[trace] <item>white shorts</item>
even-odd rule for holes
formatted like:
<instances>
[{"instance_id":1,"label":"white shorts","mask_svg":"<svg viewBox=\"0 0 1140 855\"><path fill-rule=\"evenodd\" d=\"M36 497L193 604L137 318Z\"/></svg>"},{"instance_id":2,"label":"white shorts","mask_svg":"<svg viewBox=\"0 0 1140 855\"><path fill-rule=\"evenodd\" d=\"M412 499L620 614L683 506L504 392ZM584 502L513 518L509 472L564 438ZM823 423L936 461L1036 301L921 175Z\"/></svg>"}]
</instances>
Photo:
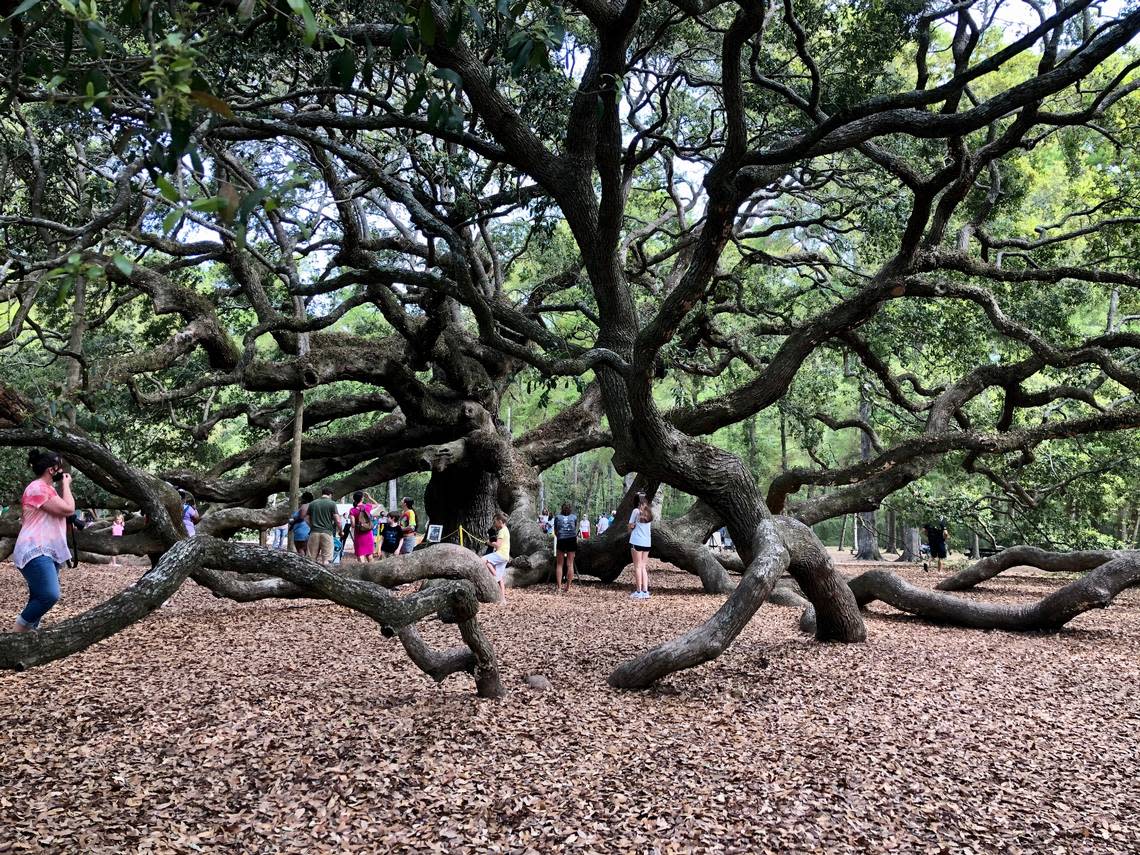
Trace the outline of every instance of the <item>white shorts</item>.
<instances>
[{"instance_id":1,"label":"white shorts","mask_svg":"<svg viewBox=\"0 0 1140 855\"><path fill-rule=\"evenodd\" d=\"M492 552L484 556L486 562L490 565L494 572L497 581L503 581L506 575L508 560L497 553Z\"/></svg>"}]
</instances>

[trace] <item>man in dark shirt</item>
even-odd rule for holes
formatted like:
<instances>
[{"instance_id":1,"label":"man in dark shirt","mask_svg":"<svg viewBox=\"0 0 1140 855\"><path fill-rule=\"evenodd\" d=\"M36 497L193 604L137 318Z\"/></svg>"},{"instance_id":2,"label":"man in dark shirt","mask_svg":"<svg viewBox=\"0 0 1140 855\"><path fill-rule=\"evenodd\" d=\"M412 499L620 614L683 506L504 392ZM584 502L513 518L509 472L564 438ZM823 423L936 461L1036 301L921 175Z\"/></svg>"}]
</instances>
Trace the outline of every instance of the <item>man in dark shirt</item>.
<instances>
[{"instance_id":1,"label":"man in dark shirt","mask_svg":"<svg viewBox=\"0 0 1140 855\"><path fill-rule=\"evenodd\" d=\"M947 541L948 533L945 519L941 518L936 522L927 523L924 527L930 551L930 557L936 559L936 569L939 574L942 570L942 560L948 557ZM928 573L928 563L924 561L923 570Z\"/></svg>"},{"instance_id":2,"label":"man in dark shirt","mask_svg":"<svg viewBox=\"0 0 1140 855\"><path fill-rule=\"evenodd\" d=\"M342 527L342 521L332 497L332 488L323 487L321 498L310 503L308 510L308 518L311 530L309 541L309 557L320 563L327 564L331 561L334 551L333 536Z\"/></svg>"}]
</instances>

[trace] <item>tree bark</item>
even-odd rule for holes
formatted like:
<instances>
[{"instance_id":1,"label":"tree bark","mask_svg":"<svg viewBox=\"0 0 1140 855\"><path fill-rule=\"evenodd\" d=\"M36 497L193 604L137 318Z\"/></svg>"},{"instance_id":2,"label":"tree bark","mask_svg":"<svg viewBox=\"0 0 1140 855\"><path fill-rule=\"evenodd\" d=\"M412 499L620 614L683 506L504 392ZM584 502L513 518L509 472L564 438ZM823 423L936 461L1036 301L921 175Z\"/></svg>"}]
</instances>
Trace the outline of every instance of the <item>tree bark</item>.
<instances>
[{"instance_id":1,"label":"tree bark","mask_svg":"<svg viewBox=\"0 0 1140 855\"><path fill-rule=\"evenodd\" d=\"M906 526L903 532L903 537L902 550L897 560L901 562L908 562L913 563L919 561L921 557L921 537L918 527Z\"/></svg>"},{"instance_id":2,"label":"tree bark","mask_svg":"<svg viewBox=\"0 0 1140 855\"><path fill-rule=\"evenodd\" d=\"M712 617L700 626L621 665L610 674L609 683L616 688L645 689L668 674L706 662L719 656L737 636L763 602L772 598L774 587L786 568L821 615L816 631L818 639L851 642L865 641L865 628L855 599L827 556L824 547L807 526L791 518L778 517L759 524L750 551L753 557L733 594Z\"/></svg>"},{"instance_id":3,"label":"tree bark","mask_svg":"<svg viewBox=\"0 0 1140 855\"><path fill-rule=\"evenodd\" d=\"M980 602L913 586L889 571L871 570L852 580L849 585L861 607L878 600L932 622L977 629L1013 631L1057 631L1075 617L1094 608L1106 608L1123 589L1140 584L1140 552L1120 552L1080 579L1068 584L1031 605L1003 605Z\"/></svg>"},{"instance_id":4,"label":"tree bark","mask_svg":"<svg viewBox=\"0 0 1140 855\"><path fill-rule=\"evenodd\" d=\"M735 592L710 619L692 630L619 665L608 677L610 686L623 689L646 689L669 674L698 665L716 658L728 647L771 593L776 581L789 565L790 557L772 520L764 520L757 528L751 547L753 557Z\"/></svg>"},{"instance_id":5,"label":"tree bark","mask_svg":"<svg viewBox=\"0 0 1140 855\"><path fill-rule=\"evenodd\" d=\"M1013 567L1026 566L1050 572L1083 572L1091 570L1114 558L1118 553L1110 550L1098 551L1082 551L1066 553L1049 552L1032 546L1020 546L1007 549L981 560L938 582L934 588L943 591L956 591L967 590Z\"/></svg>"},{"instance_id":6,"label":"tree bark","mask_svg":"<svg viewBox=\"0 0 1140 855\"><path fill-rule=\"evenodd\" d=\"M860 512L856 517L858 526L857 533L858 550L856 556L856 560L882 561L882 557L878 545L876 531L876 515L874 511Z\"/></svg>"},{"instance_id":7,"label":"tree bark","mask_svg":"<svg viewBox=\"0 0 1140 855\"><path fill-rule=\"evenodd\" d=\"M858 546L856 560L882 561L878 543L876 512L872 509L858 514L856 518L856 534ZM865 385L861 385L861 391L859 411L859 420L866 426L871 425L872 408ZM872 439L867 429L859 431L860 447L860 458L865 463L872 459L873 446Z\"/></svg>"},{"instance_id":8,"label":"tree bark","mask_svg":"<svg viewBox=\"0 0 1140 855\"><path fill-rule=\"evenodd\" d=\"M401 599L377 584L336 573L300 555L239 543L228 543L203 535L178 541L133 585L85 613L32 633L0 635L0 669L23 670L73 654L112 635L146 616L172 595L190 574L223 597L235 594L237 599L263 599L268 589L276 589L274 595L290 597L307 595L325 598L372 617L383 629L402 630L428 615L445 610L455 615L475 662L474 672L479 696L500 697L503 693L493 648L483 635L476 620L479 598L471 581L450 579ZM465 550L449 553L442 547L439 555L390 559L374 571L404 580L441 575L433 564L446 562L448 556L469 562L473 559ZM248 574L271 574L273 580Z\"/></svg>"}]
</instances>

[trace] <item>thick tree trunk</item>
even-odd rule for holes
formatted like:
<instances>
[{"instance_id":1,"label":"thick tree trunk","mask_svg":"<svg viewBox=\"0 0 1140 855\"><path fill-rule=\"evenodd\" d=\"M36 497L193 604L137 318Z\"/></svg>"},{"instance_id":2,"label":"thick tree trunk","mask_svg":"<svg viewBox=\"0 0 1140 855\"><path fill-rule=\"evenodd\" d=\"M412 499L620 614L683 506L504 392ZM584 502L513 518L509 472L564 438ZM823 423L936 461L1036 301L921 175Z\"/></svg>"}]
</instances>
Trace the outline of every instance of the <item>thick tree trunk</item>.
<instances>
[{"instance_id":1,"label":"thick tree trunk","mask_svg":"<svg viewBox=\"0 0 1140 855\"><path fill-rule=\"evenodd\" d=\"M494 515L498 509L496 498L499 482L495 475L475 465L455 465L432 473L424 493L424 512L432 524L442 525L444 539L449 542L460 543L459 532L461 525L465 532L464 543L479 552L484 547L480 541L485 541Z\"/></svg>"},{"instance_id":2,"label":"thick tree trunk","mask_svg":"<svg viewBox=\"0 0 1140 855\"><path fill-rule=\"evenodd\" d=\"M897 554L898 550L897 527L896 511L892 508L887 511L888 538L887 545L887 553Z\"/></svg>"},{"instance_id":3,"label":"thick tree trunk","mask_svg":"<svg viewBox=\"0 0 1140 855\"><path fill-rule=\"evenodd\" d=\"M662 644L620 665L609 675L608 682L612 687L625 689L646 689L668 674L698 665L716 658L729 646L770 594L777 580L789 564L790 557L772 520L766 520L758 526L750 550L753 557L735 592L709 620L683 635Z\"/></svg>"},{"instance_id":4,"label":"thick tree trunk","mask_svg":"<svg viewBox=\"0 0 1140 855\"><path fill-rule=\"evenodd\" d=\"M921 537L918 527L906 526L903 531L902 548L898 561L914 563L921 559Z\"/></svg>"},{"instance_id":5,"label":"thick tree trunk","mask_svg":"<svg viewBox=\"0 0 1140 855\"><path fill-rule=\"evenodd\" d=\"M976 530L971 530L969 559L977 561L980 557L980 547L979 536Z\"/></svg>"},{"instance_id":6,"label":"thick tree trunk","mask_svg":"<svg viewBox=\"0 0 1140 855\"><path fill-rule=\"evenodd\" d=\"M810 602L819 606L808 606L818 617L814 630L818 641L862 642L866 637L865 626L845 580L837 571L827 555L825 548L809 527L790 517L782 516L776 518L780 536L791 557L788 571Z\"/></svg>"}]
</instances>

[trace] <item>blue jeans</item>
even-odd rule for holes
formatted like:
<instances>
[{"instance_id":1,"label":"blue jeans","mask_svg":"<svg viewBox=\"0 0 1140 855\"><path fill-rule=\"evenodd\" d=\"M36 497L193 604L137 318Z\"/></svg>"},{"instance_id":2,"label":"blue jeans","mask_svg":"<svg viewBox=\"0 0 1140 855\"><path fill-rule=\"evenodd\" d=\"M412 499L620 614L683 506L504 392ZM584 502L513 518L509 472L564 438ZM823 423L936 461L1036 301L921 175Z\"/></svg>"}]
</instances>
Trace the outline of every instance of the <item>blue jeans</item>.
<instances>
[{"instance_id":1,"label":"blue jeans","mask_svg":"<svg viewBox=\"0 0 1140 855\"><path fill-rule=\"evenodd\" d=\"M38 628L41 618L60 600L59 570L53 559L48 556L40 556L28 562L20 571L29 586L29 600L18 619L24 626L33 629Z\"/></svg>"}]
</instances>

